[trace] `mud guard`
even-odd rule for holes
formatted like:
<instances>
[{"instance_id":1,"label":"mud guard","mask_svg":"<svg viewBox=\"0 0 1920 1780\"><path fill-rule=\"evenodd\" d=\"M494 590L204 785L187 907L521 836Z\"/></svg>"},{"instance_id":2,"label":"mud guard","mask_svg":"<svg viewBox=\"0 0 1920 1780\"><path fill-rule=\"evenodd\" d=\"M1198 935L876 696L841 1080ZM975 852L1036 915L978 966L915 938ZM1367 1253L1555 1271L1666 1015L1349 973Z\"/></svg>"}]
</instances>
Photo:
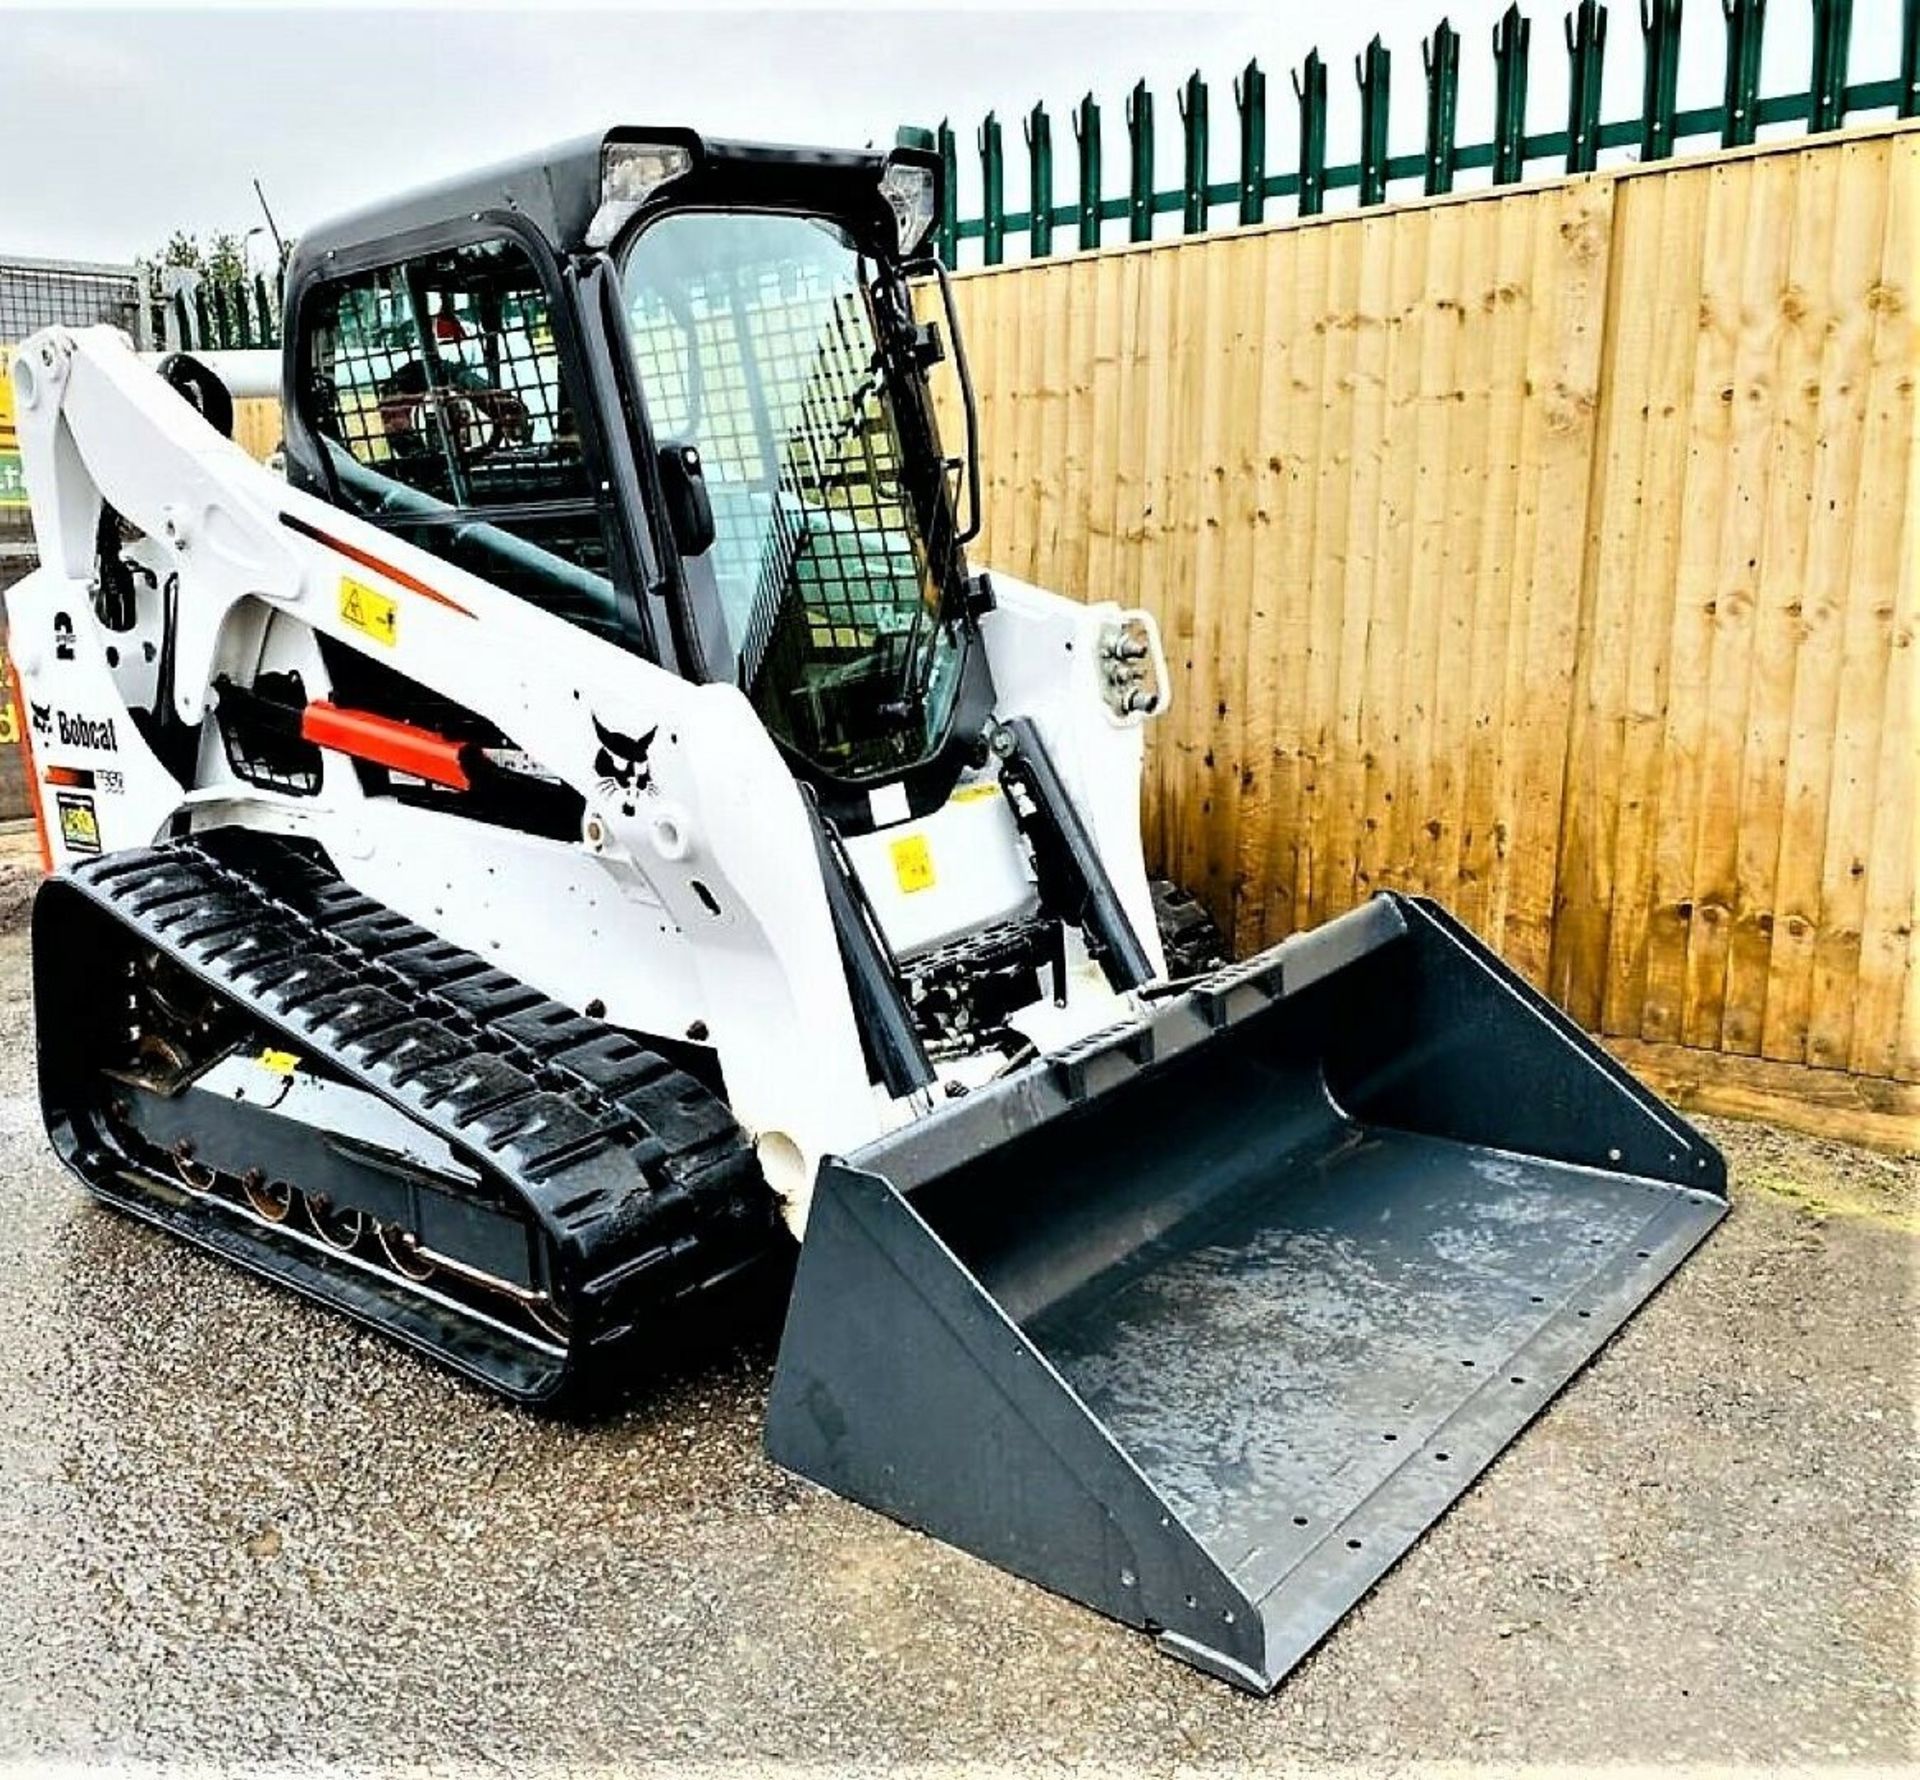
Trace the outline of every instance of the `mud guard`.
<instances>
[{"instance_id":1,"label":"mud guard","mask_svg":"<svg viewBox=\"0 0 1920 1780\"><path fill-rule=\"evenodd\" d=\"M1273 1689L1702 1240L1727 1210L1724 1162L1717 1151L1433 903L1388 895L1210 978L1138 1023L1115 1028L822 1169L799 1264L766 1427L771 1457L829 1488L1157 1636L1168 1652L1256 1693Z\"/></svg>"}]
</instances>

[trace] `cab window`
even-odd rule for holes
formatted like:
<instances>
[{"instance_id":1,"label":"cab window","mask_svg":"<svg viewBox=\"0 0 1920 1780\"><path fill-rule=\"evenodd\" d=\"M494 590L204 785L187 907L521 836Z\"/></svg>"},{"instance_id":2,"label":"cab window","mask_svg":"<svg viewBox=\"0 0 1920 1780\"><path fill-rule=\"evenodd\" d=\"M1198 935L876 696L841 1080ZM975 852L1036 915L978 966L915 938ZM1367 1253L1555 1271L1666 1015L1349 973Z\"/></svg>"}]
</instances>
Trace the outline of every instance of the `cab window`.
<instances>
[{"instance_id":1,"label":"cab window","mask_svg":"<svg viewBox=\"0 0 1920 1780\"><path fill-rule=\"evenodd\" d=\"M551 306L536 264L518 242L502 239L472 243L333 282L320 291L308 348L308 420L325 444L342 504L427 549L573 620L609 632L621 628L610 549L579 432L579 409L556 341Z\"/></svg>"}]
</instances>

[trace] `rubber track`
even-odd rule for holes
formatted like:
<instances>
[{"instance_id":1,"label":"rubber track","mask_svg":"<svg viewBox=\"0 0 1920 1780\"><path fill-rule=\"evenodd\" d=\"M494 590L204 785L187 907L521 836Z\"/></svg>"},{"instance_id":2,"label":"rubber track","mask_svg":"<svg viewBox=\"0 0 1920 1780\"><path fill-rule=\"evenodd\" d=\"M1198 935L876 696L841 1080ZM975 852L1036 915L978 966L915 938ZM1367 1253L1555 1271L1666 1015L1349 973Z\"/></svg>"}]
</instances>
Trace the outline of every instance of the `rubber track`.
<instances>
[{"instance_id":1,"label":"rubber track","mask_svg":"<svg viewBox=\"0 0 1920 1780\"><path fill-rule=\"evenodd\" d=\"M736 1271L773 1244L778 1223L748 1140L715 1094L627 1033L575 1012L348 886L315 857L276 837L221 830L208 836L110 855L61 876L148 945L175 957L303 1054L393 1104L475 1161L551 1238L579 1343L616 1341L639 1318Z\"/></svg>"}]
</instances>

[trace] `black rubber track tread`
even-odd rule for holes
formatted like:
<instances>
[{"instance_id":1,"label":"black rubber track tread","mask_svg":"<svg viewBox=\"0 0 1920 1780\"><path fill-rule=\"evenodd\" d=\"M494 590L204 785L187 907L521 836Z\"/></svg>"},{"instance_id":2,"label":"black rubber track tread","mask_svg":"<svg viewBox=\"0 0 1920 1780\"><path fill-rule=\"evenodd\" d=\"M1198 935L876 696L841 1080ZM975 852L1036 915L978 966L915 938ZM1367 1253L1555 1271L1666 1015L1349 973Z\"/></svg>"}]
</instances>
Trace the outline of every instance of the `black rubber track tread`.
<instances>
[{"instance_id":1,"label":"black rubber track tread","mask_svg":"<svg viewBox=\"0 0 1920 1780\"><path fill-rule=\"evenodd\" d=\"M630 1034L567 1008L343 883L318 856L277 837L226 829L76 866L47 887L79 892L149 946L182 962L297 1051L393 1104L473 1160L494 1189L520 1201L551 1242L580 1349L618 1339L638 1320L737 1272L779 1241L779 1222L748 1139L714 1093Z\"/></svg>"}]
</instances>

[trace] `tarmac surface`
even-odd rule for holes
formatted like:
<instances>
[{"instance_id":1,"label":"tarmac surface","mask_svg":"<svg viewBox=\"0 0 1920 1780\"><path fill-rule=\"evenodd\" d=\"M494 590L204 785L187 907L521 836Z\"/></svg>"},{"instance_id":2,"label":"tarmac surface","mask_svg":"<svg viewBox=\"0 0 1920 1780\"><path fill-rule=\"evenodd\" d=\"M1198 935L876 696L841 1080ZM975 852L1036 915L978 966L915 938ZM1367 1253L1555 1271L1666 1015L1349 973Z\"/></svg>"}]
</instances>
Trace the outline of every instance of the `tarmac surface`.
<instances>
[{"instance_id":1,"label":"tarmac surface","mask_svg":"<svg viewBox=\"0 0 1920 1780\"><path fill-rule=\"evenodd\" d=\"M798 1767L835 1774L876 1766L1246 1772L1341 1764L1904 1764L1916 1758L1916 1260L1920 1258L1920 1163L1744 1125L1713 1124L1734 1165L1735 1211L1699 1254L1268 1702L1250 1700L1156 1654L1148 1640L782 1474L760 1452L771 1341L691 1367L590 1428L512 1411L378 1339L89 1202L46 1151L33 1098L23 936L0 938L0 1761L389 1764L540 1771L610 1764L751 1773Z\"/></svg>"}]
</instances>

